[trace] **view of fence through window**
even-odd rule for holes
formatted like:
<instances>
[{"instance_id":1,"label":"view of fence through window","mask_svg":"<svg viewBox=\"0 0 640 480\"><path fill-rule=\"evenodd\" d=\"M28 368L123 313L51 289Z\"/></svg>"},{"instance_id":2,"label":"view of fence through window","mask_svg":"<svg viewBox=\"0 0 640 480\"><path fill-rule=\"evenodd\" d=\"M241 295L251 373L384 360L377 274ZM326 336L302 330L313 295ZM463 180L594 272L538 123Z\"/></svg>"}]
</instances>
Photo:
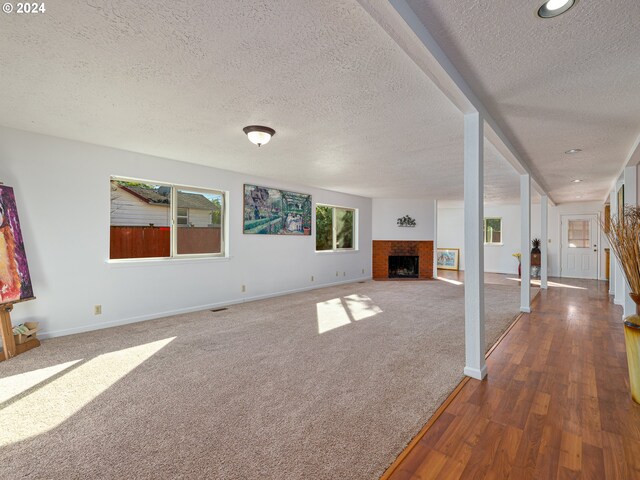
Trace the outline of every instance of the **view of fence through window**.
<instances>
[{"instance_id":1,"label":"view of fence through window","mask_svg":"<svg viewBox=\"0 0 640 480\"><path fill-rule=\"evenodd\" d=\"M111 188L110 259L169 257L179 255L208 254L217 255L223 252L223 214L224 196L223 192L195 189L186 189L165 184L158 184L118 179L111 179Z\"/></svg>"}]
</instances>

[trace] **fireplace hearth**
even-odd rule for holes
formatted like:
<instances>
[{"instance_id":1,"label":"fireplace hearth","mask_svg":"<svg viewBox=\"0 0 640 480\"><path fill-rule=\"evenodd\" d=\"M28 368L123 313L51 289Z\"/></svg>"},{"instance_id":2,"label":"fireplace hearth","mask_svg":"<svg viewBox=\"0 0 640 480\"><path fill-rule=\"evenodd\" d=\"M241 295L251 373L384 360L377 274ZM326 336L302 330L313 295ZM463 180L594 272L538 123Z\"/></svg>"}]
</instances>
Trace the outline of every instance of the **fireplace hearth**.
<instances>
[{"instance_id":1,"label":"fireplace hearth","mask_svg":"<svg viewBox=\"0 0 640 480\"><path fill-rule=\"evenodd\" d=\"M388 256L388 278L419 278L419 256Z\"/></svg>"}]
</instances>

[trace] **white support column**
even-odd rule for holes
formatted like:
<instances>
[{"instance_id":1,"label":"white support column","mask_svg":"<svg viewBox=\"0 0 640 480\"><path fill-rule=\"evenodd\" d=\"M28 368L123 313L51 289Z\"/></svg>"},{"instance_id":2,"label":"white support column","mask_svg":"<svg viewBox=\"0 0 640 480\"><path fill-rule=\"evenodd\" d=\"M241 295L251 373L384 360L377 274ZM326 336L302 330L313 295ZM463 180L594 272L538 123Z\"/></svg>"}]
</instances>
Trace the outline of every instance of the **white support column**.
<instances>
[{"instance_id":1,"label":"white support column","mask_svg":"<svg viewBox=\"0 0 640 480\"><path fill-rule=\"evenodd\" d=\"M531 248L530 244L531 218L531 194L530 196L531 184L530 177L527 173L520 176L520 195L521 217L521 305L520 310L527 313L531 313L530 302L531 304L530 283L530 252Z\"/></svg>"},{"instance_id":2,"label":"white support column","mask_svg":"<svg viewBox=\"0 0 640 480\"><path fill-rule=\"evenodd\" d=\"M615 273L616 263L615 256L610 248L609 273L609 295L615 296L615 279L616 275ZM609 201L610 211L610 215L614 215L616 212L615 208L616 204L616 193L615 188L610 192Z\"/></svg>"},{"instance_id":3,"label":"white support column","mask_svg":"<svg viewBox=\"0 0 640 480\"><path fill-rule=\"evenodd\" d=\"M485 349L484 267L483 223L484 219L483 174L483 119L478 112L465 114L464 119L464 216L465 290L465 348L466 358L464 374L473 378L481 380L486 376Z\"/></svg>"},{"instance_id":4,"label":"white support column","mask_svg":"<svg viewBox=\"0 0 640 480\"><path fill-rule=\"evenodd\" d=\"M548 251L548 195L542 195L541 198L541 261L541 271L540 273L541 289L548 289L548 257L547 259Z\"/></svg>"},{"instance_id":5,"label":"white support column","mask_svg":"<svg viewBox=\"0 0 640 480\"><path fill-rule=\"evenodd\" d=\"M637 205L637 167L635 166L624 168L624 205ZM636 313L636 303L629 297L629 293L632 292L625 278L623 285L624 285L623 292L623 303L624 311L623 318Z\"/></svg>"},{"instance_id":6,"label":"white support column","mask_svg":"<svg viewBox=\"0 0 640 480\"><path fill-rule=\"evenodd\" d=\"M438 223L438 200L434 200L434 230L433 253L433 279L438 279L437 262L437 245Z\"/></svg>"},{"instance_id":7,"label":"white support column","mask_svg":"<svg viewBox=\"0 0 640 480\"><path fill-rule=\"evenodd\" d=\"M623 305L623 287L624 281L620 265L619 265L617 259L613 261L613 268L610 275L614 278L614 304L619 305ZM618 212L618 200L617 193L620 186L618 183L616 183L613 194L613 201L611 204L612 214L617 216Z\"/></svg>"}]
</instances>

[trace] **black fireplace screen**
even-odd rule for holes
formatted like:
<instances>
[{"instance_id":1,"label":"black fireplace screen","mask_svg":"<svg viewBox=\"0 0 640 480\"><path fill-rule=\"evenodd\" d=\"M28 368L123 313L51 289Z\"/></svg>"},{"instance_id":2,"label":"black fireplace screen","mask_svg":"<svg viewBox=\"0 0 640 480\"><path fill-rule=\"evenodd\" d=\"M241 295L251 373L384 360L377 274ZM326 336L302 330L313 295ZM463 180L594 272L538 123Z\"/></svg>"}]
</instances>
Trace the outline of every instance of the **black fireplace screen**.
<instances>
[{"instance_id":1,"label":"black fireplace screen","mask_svg":"<svg viewBox=\"0 0 640 480\"><path fill-rule=\"evenodd\" d=\"M419 278L419 256L388 256L388 278Z\"/></svg>"}]
</instances>

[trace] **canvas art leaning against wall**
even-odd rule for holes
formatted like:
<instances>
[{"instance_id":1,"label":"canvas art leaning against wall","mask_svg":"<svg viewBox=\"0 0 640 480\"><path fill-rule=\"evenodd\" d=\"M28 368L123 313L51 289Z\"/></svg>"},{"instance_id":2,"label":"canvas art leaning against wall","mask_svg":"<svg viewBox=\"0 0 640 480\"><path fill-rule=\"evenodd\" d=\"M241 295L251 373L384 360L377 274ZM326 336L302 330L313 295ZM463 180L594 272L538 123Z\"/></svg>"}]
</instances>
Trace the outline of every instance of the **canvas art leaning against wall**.
<instances>
[{"instance_id":1,"label":"canvas art leaning against wall","mask_svg":"<svg viewBox=\"0 0 640 480\"><path fill-rule=\"evenodd\" d=\"M7 186L0 185L0 305L28 299L33 297L33 293L26 255L22 238L13 189Z\"/></svg>"},{"instance_id":2,"label":"canvas art leaning against wall","mask_svg":"<svg viewBox=\"0 0 640 480\"><path fill-rule=\"evenodd\" d=\"M311 235L311 195L252 185L244 184L244 212L243 233L248 234L302 235Z\"/></svg>"}]
</instances>

